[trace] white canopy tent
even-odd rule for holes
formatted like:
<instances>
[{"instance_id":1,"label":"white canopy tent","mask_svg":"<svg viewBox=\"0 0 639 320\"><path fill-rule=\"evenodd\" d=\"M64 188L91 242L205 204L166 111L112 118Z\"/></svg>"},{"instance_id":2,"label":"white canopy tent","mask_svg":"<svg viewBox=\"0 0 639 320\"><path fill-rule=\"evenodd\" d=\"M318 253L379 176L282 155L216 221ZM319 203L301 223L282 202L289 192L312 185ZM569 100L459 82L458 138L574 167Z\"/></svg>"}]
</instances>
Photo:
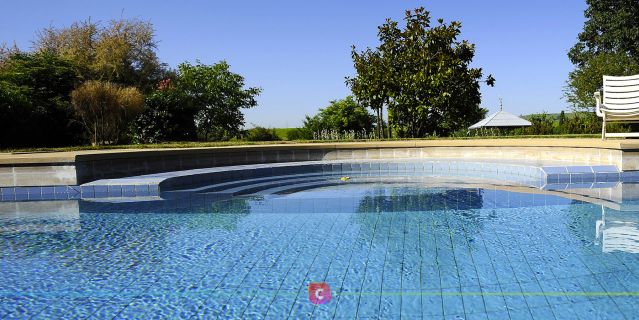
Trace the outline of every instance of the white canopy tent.
<instances>
[{"instance_id":1,"label":"white canopy tent","mask_svg":"<svg viewBox=\"0 0 639 320\"><path fill-rule=\"evenodd\" d=\"M522 127L531 126L532 124L528 121L508 112L501 110L490 115L484 119L473 125L468 128L471 129L476 129L494 127L492 128L518 127Z\"/></svg>"}]
</instances>

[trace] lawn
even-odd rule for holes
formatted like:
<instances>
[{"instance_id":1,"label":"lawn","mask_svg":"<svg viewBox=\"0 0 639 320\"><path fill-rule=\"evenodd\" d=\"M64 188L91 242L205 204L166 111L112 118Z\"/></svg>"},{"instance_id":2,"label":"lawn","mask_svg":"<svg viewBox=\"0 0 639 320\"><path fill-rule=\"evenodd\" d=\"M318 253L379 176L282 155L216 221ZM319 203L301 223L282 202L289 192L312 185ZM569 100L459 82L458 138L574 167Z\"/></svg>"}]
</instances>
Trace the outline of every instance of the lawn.
<instances>
[{"instance_id":1,"label":"lawn","mask_svg":"<svg viewBox=\"0 0 639 320\"><path fill-rule=\"evenodd\" d=\"M299 128L274 128L276 135L282 140L288 140L288 132L291 131L298 129Z\"/></svg>"}]
</instances>

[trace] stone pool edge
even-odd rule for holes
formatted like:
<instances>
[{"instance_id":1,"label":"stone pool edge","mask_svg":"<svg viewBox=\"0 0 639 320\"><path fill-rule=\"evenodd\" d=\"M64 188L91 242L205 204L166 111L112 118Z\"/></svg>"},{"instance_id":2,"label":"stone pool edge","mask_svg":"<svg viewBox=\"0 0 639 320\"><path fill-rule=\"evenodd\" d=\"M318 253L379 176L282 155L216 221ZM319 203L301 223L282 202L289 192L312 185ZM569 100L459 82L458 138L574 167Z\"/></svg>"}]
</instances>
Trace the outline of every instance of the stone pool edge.
<instances>
[{"instance_id":1,"label":"stone pool edge","mask_svg":"<svg viewBox=\"0 0 639 320\"><path fill-rule=\"evenodd\" d=\"M561 162L573 165L614 165L622 171L639 170L639 141L629 140L569 139L544 138L540 139L500 139L434 140L378 141L339 143L305 143L174 149L138 149L92 150L65 152L0 154L0 187L41 187L79 185L96 180L192 169L238 165L308 161L399 159L404 158L428 160L447 159L488 160L493 159L534 162Z\"/></svg>"}]
</instances>

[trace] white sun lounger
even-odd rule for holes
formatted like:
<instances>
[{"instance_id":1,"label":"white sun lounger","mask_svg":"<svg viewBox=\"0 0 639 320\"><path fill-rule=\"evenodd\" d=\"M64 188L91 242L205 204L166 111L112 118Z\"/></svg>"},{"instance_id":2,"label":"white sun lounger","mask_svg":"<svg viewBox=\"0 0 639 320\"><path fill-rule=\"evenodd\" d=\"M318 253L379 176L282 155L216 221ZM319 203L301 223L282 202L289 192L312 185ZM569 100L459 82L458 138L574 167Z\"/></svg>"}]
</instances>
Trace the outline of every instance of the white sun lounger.
<instances>
[{"instance_id":1,"label":"white sun lounger","mask_svg":"<svg viewBox=\"0 0 639 320\"><path fill-rule=\"evenodd\" d=\"M639 133L606 133L606 122L639 122L639 75L625 76L620 77L612 76L603 76L603 97L601 92L595 92L596 106L596 114L603 118L602 133L602 139L609 137L639 137Z\"/></svg>"}]
</instances>

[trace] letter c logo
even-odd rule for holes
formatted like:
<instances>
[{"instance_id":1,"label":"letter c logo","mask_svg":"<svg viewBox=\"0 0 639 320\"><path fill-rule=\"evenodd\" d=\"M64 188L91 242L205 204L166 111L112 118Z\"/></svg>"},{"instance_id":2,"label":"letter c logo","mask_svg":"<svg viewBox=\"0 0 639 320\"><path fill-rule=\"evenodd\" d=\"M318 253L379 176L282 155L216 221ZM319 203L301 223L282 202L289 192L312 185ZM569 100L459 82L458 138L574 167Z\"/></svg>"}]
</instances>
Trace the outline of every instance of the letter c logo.
<instances>
[{"instance_id":1,"label":"letter c logo","mask_svg":"<svg viewBox=\"0 0 639 320\"><path fill-rule=\"evenodd\" d=\"M308 287L308 291L309 297L310 302L317 305L322 304L328 303L332 299L332 295L330 287L327 282L316 282L314 283L310 283Z\"/></svg>"}]
</instances>

